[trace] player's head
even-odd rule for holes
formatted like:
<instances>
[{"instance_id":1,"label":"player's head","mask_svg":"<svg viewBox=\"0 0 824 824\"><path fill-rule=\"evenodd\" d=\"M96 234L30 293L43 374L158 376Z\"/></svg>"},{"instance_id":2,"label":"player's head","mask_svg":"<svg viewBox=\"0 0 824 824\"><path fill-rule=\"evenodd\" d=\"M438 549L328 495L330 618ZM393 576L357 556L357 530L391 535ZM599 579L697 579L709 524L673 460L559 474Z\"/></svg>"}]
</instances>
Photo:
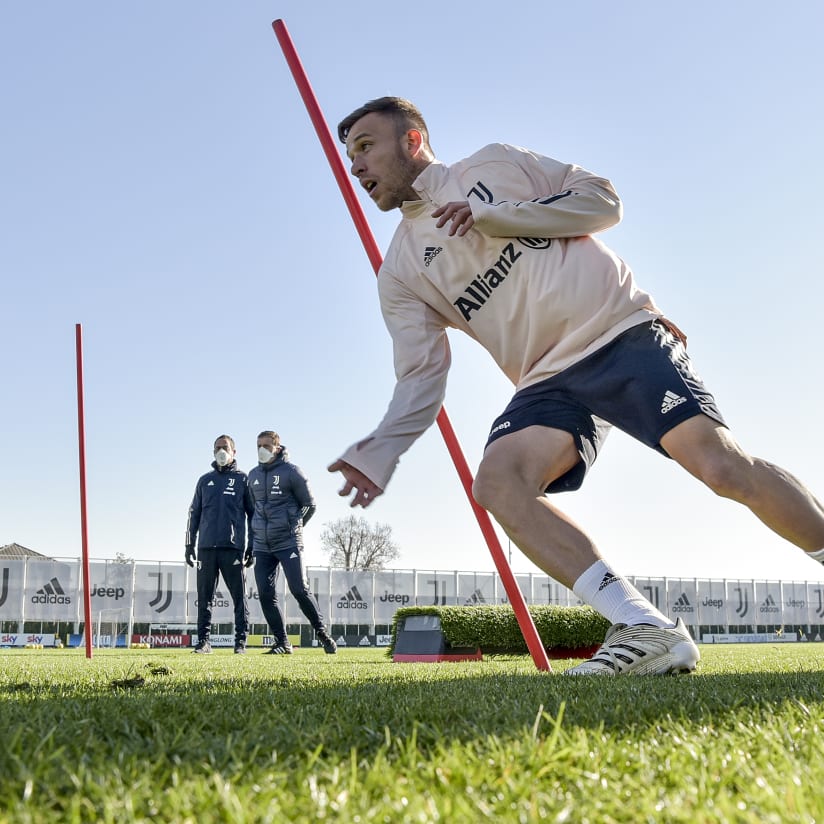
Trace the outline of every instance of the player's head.
<instances>
[{"instance_id":1,"label":"player's head","mask_svg":"<svg viewBox=\"0 0 824 824\"><path fill-rule=\"evenodd\" d=\"M257 437L257 445L259 446L266 445L264 446L275 447L280 446L280 438L279 434L271 430L263 430Z\"/></svg>"},{"instance_id":2,"label":"player's head","mask_svg":"<svg viewBox=\"0 0 824 824\"><path fill-rule=\"evenodd\" d=\"M421 171L435 158L429 143L428 128L419 110L410 101L396 97L383 97L368 102L354 111L338 124L338 136L346 146L347 154L352 163L351 171L381 210L386 211L399 207L405 200L416 200L420 198L411 185Z\"/></svg>"},{"instance_id":3,"label":"player's head","mask_svg":"<svg viewBox=\"0 0 824 824\"><path fill-rule=\"evenodd\" d=\"M214 450L221 448L225 448L230 449L233 453L235 450L235 442L231 436L224 434L217 437L214 442Z\"/></svg>"},{"instance_id":4,"label":"player's head","mask_svg":"<svg viewBox=\"0 0 824 824\"><path fill-rule=\"evenodd\" d=\"M429 137L427 125L419 109L410 101L403 98L386 96L372 100L355 110L341 121L338 126L338 135L341 142L346 144L352 127L363 117L373 112L392 119L397 136L401 137L408 129L417 129L421 134L426 144L429 145Z\"/></svg>"},{"instance_id":5,"label":"player's head","mask_svg":"<svg viewBox=\"0 0 824 824\"><path fill-rule=\"evenodd\" d=\"M280 436L275 432L271 430L263 430L257 437L258 458L261 463L268 463L274 460L280 449Z\"/></svg>"},{"instance_id":6,"label":"player's head","mask_svg":"<svg viewBox=\"0 0 824 824\"><path fill-rule=\"evenodd\" d=\"M236 454L235 443L232 437L224 434L217 437L214 442L213 449L214 458L219 467L224 467L231 463Z\"/></svg>"}]
</instances>

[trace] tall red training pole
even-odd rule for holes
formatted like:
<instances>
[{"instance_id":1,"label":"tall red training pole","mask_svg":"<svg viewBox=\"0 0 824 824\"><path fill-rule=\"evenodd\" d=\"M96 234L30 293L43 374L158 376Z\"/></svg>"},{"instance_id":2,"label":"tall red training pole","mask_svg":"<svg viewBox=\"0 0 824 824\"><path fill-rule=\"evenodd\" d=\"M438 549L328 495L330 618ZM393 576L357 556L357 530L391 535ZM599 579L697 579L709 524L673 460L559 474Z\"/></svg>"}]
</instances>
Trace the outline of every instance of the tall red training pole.
<instances>
[{"instance_id":1,"label":"tall red training pole","mask_svg":"<svg viewBox=\"0 0 824 824\"><path fill-rule=\"evenodd\" d=\"M78 416L79 472L81 519L81 534L83 579L85 636L86 658L92 658L92 639L93 629L91 615L91 590L88 548L86 495L85 454L85 435L83 389L82 325L78 323L76 327L77 400Z\"/></svg>"},{"instance_id":2,"label":"tall red training pole","mask_svg":"<svg viewBox=\"0 0 824 824\"><path fill-rule=\"evenodd\" d=\"M294 79L370 261L376 274L382 263L382 257L335 143L284 22L278 18L272 25ZM487 512L476 503L472 494L473 478L445 409L441 407L437 417L437 422L489 549L536 667L541 670L551 671L550 663L524 599L505 556Z\"/></svg>"}]
</instances>

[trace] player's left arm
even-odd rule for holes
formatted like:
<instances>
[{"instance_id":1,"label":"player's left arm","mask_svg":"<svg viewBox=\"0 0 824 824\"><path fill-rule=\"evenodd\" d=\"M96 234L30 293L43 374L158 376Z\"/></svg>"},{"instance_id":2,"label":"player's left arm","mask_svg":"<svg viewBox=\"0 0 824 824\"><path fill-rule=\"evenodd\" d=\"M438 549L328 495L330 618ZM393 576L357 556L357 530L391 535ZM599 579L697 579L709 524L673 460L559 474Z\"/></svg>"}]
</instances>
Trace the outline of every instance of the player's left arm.
<instances>
[{"instance_id":1,"label":"player's left arm","mask_svg":"<svg viewBox=\"0 0 824 824\"><path fill-rule=\"evenodd\" d=\"M432 212L439 229L448 226L449 235L462 236L473 227L487 236L498 237L537 237L560 238L585 236L610 228L622 219L622 204L611 182L573 164L564 164L551 158L523 150L503 146L495 148L500 157L471 172L485 172L490 184L469 187L467 200L450 202ZM496 198L494 182L497 178L505 189L521 185L530 193L542 193L528 199Z\"/></svg>"},{"instance_id":2,"label":"player's left arm","mask_svg":"<svg viewBox=\"0 0 824 824\"><path fill-rule=\"evenodd\" d=\"M292 481L292 492L300 509L300 516L304 527L316 512L316 504L309 485L307 477L299 467L294 466L294 475Z\"/></svg>"}]
</instances>

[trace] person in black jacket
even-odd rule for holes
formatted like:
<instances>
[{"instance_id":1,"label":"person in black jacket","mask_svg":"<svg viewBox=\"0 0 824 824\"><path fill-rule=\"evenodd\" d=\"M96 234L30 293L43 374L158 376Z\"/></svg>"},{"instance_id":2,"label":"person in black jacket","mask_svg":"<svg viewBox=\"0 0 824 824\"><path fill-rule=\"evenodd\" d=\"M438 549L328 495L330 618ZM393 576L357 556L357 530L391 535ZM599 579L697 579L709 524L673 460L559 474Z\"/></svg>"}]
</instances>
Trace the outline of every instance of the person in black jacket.
<instances>
[{"instance_id":1,"label":"person in black jacket","mask_svg":"<svg viewBox=\"0 0 824 824\"><path fill-rule=\"evenodd\" d=\"M293 649L287 638L282 611L278 601L277 580L279 569L283 568L289 590L314 629L318 640L327 654L334 654L337 648L335 642L328 634L316 600L309 588L303 562L303 528L315 512L316 507L306 476L299 467L289 461L289 456L276 431L267 430L260 433L257 439L259 465L249 472L248 496L254 511L251 523L252 543L255 565L255 576L262 610L274 637L274 643L266 654L291 654Z\"/></svg>"},{"instance_id":2,"label":"person in black jacket","mask_svg":"<svg viewBox=\"0 0 824 824\"><path fill-rule=\"evenodd\" d=\"M248 479L245 473L237 469L235 442L229 435L222 435L215 439L213 469L199 478L188 515L185 558L190 567L197 561L198 639L194 653L211 653L210 637L213 605L221 573L234 604L235 640L234 653L245 653L249 622L248 604L246 599L244 567L252 564L251 541L247 544L247 523L251 518L253 508L247 493Z\"/></svg>"}]
</instances>

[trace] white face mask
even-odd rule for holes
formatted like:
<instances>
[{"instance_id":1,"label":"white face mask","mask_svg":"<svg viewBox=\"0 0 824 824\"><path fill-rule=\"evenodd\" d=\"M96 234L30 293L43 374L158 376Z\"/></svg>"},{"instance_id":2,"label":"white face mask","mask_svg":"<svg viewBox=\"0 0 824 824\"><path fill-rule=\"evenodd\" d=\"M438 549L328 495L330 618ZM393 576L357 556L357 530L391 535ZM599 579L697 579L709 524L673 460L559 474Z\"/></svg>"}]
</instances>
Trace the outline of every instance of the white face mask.
<instances>
[{"instance_id":1,"label":"white face mask","mask_svg":"<svg viewBox=\"0 0 824 824\"><path fill-rule=\"evenodd\" d=\"M262 446L258 448L258 458L260 463L267 463L272 460L274 456L274 452Z\"/></svg>"},{"instance_id":2,"label":"white face mask","mask_svg":"<svg viewBox=\"0 0 824 824\"><path fill-rule=\"evenodd\" d=\"M223 467L230 463L231 457L227 450L221 448L214 453L215 461L218 465L218 466Z\"/></svg>"}]
</instances>

